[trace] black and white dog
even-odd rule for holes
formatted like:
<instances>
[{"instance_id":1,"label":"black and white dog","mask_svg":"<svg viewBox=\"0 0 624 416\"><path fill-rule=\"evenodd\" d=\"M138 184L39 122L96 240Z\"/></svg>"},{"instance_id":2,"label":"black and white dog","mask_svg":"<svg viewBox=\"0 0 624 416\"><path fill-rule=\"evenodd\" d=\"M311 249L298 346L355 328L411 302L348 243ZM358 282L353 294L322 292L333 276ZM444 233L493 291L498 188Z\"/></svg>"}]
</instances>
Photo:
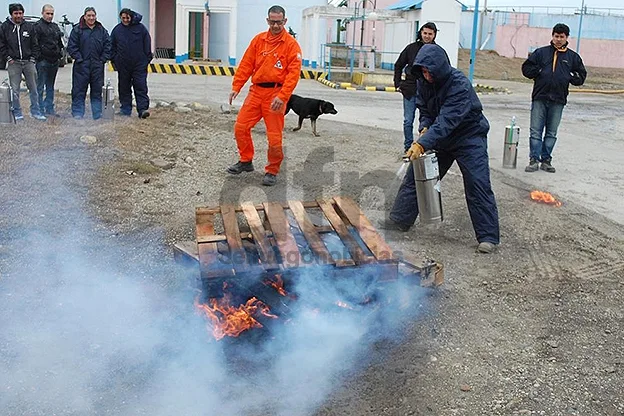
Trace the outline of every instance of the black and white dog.
<instances>
[{"instance_id":1,"label":"black and white dog","mask_svg":"<svg viewBox=\"0 0 624 416\"><path fill-rule=\"evenodd\" d=\"M337 111L331 102L317 99L301 97L293 94L287 104L285 115L292 109L299 117L298 126L292 130L297 131L301 129L303 120L307 118L311 119L311 123L314 136L321 136L317 133L316 126L316 121L321 114L337 114Z\"/></svg>"}]
</instances>

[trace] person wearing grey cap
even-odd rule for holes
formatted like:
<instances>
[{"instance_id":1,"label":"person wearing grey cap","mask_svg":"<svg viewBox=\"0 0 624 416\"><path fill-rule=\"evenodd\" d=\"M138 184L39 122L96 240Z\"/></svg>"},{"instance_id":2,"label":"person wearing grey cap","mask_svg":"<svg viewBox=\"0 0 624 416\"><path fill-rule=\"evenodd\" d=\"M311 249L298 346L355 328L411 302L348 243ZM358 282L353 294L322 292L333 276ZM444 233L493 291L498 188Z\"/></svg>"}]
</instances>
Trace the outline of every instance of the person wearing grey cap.
<instances>
[{"instance_id":1,"label":"person wearing grey cap","mask_svg":"<svg viewBox=\"0 0 624 416\"><path fill-rule=\"evenodd\" d=\"M40 53L39 45L33 24L24 20L24 7L19 3L13 3L9 5L9 16L0 26L0 55L6 58L10 85L12 90L13 112L16 120L24 120L19 98L21 80L23 75L25 79L29 93L31 102L30 111L33 118L44 121L46 117L40 111L37 89L37 75L35 63Z\"/></svg>"},{"instance_id":2,"label":"person wearing grey cap","mask_svg":"<svg viewBox=\"0 0 624 416\"><path fill-rule=\"evenodd\" d=\"M105 64L111 57L111 44L108 32L101 23L97 21L95 8L87 7L78 24L73 28L68 42L67 51L74 60L72 71L72 116L77 119L83 118L85 113L85 102L87 90L90 87L90 100L93 119L99 119L102 115L102 94Z\"/></svg>"}]
</instances>

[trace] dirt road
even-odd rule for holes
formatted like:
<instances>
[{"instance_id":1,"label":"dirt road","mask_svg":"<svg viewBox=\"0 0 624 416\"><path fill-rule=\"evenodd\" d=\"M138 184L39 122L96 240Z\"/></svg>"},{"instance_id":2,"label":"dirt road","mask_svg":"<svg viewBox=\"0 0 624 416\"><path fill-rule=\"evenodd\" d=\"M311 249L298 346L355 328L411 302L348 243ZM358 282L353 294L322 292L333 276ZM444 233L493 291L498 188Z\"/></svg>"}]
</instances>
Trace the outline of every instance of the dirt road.
<instances>
[{"instance_id":1,"label":"dirt road","mask_svg":"<svg viewBox=\"0 0 624 416\"><path fill-rule=\"evenodd\" d=\"M502 244L496 255L478 255L464 199L460 175L454 169L443 182L445 222L437 231L418 227L406 234L385 233L392 247L417 258L432 257L446 264L446 285L435 291L409 293L413 309L387 317L387 326L365 326L358 320L303 316L273 341L232 355L227 344L209 341L202 320L192 314L191 273L172 264L170 244L194 237L194 206L241 200L265 201L349 195L357 199L369 217L379 220L396 192L401 115L399 98L395 94L335 91L304 82L301 91L334 101L340 114L319 120L320 139L312 136L307 125L299 132L285 131L287 163L274 189L260 187L266 148L263 125L256 127L257 172L232 178L223 169L237 158L231 132L235 116L221 114L218 107L227 92L227 81L217 78L198 78L194 89L190 79L167 78L162 85L153 77L152 97L164 99L183 89L185 102L200 101L204 105L185 114L159 107L148 120L78 121L66 118L39 123L29 119L18 126L2 126L0 170L3 207L0 214L0 403L4 415L83 414L226 414L333 415L624 414L623 320L624 272L624 215L618 198L624 186L618 174L624 144L619 138L624 128L616 115L622 99L602 96L575 96L566 110L557 152L557 174L494 170L493 181L501 218ZM514 113L526 127L528 102L523 84L515 94L482 96L493 130L490 140L493 167L500 163L497 132ZM527 193L535 187L552 192L564 202L561 208L531 202ZM58 109L67 115L68 101L63 98ZM286 127L295 127L295 117L289 116Z\"/></svg>"}]
</instances>

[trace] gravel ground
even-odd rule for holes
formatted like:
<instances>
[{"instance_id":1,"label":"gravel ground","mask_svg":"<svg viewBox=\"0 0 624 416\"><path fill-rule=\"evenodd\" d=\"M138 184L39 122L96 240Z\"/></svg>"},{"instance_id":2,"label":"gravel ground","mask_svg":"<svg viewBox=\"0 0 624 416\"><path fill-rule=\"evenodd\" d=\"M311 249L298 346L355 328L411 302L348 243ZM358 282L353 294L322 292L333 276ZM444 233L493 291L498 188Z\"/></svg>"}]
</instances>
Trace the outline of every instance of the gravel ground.
<instances>
[{"instance_id":1,"label":"gravel ground","mask_svg":"<svg viewBox=\"0 0 624 416\"><path fill-rule=\"evenodd\" d=\"M419 307L392 324L395 332L364 342L357 332L325 330L333 325L314 327L320 336L305 339L303 351L276 365L268 363L256 374L239 370L229 373L221 365L227 344L208 343L189 312L188 277L194 273L172 264L171 244L194 237L194 206L244 200L257 202L348 195L354 197L373 221L382 218L398 187L397 158L386 150L395 147L397 132L322 120L322 138L313 138L309 131L285 132L286 162L275 188L260 187L266 148L263 125L256 127L256 172L230 177L223 170L237 159L232 132L235 114L222 114L215 104L179 114L171 108L155 108L150 120L118 119L113 122L59 118L43 124L30 119L18 126L2 126L0 169L3 208L0 214L0 351L0 406L5 414L202 414L433 415L522 414L559 415L624 415L623 309L624 283L624 227L571 202L558 208L530 201L526 184L494 171L492 179L499 206L503 244L494 255L478 255L457 168L443 182L445 222L438 230L418 226L408 233L385 233L392 247L416 258L432 257L446 264L446 284L434 291L413 293ZM66 114L69 102L64 97L58 110ZM286 127L294 127L296 119L289 115ZM267 358L257 351L249 356Z\"/></svg>"}]
</instances>

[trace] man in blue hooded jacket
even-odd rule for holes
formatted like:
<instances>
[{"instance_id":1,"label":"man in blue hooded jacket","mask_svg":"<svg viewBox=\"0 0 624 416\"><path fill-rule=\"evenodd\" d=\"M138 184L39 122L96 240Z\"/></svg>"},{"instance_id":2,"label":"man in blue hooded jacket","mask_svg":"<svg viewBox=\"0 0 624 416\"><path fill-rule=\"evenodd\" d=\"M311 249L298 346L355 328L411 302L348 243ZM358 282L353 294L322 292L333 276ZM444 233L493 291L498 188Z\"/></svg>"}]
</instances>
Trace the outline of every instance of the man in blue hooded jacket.
<instances>
[{"instance_id":1,"label":"man in blue hooded jacket","mask_svg":"<svg viewBox=\"0 0 624 416\"><path fill-rule=\"evenodd\" d=\"M499 243L499 224L497 207L494 194L491 188L487 139L489 124L482 112L482 105L467 77L460 71L452 67L443 48L434 44L424 44L415 59L413 70L418 79L417 96L417 107L419 111L419 137L409 149L407 154L412 161L427 151L436 151L441 179L456 160L463 177L466 200L471 220L479 244L477 250L482 253L491 253ZM418 213L416 190L413 167L410 163L384 228L406 231L415 223Z\"/></svg>"},{"instance_id":2,"label":"man in blue hooded jacket","mask_svg":"<svg viewBox=\"0 0 624 416\"><path fill-rule=\"evenodd\" d=\"M93 119L99 119L102 115L102 92L104 81L104 73L105 63L110 59L111 49L109 35L107 31L97 19L95 8L87 6L79 22L72 30L68 42L67 51L74 60L72 71L72 116L77 119L83 119L85 111L85 101L87 89L90 88L90 100Z\"/></svg>"},{"instance_id":3,"label":"man in blue hooded jacket","mask_svg":"<svg viewBox=\"0 0 624 416\"><path fill-rule=\"evenodd\" d=\"M147 82L147 72L148 66L153 57L151 49L151 37L148 30L141 22L142 16L138 13L127 8L120 10L121 23L116 26L111 32L112 54L112 61L118 73L118 86L120 105L120 115L130 116L132 112L132 90L134 90L138 115L142 118L149 118L149 102Z\"/></svg>"}]
</instances>

